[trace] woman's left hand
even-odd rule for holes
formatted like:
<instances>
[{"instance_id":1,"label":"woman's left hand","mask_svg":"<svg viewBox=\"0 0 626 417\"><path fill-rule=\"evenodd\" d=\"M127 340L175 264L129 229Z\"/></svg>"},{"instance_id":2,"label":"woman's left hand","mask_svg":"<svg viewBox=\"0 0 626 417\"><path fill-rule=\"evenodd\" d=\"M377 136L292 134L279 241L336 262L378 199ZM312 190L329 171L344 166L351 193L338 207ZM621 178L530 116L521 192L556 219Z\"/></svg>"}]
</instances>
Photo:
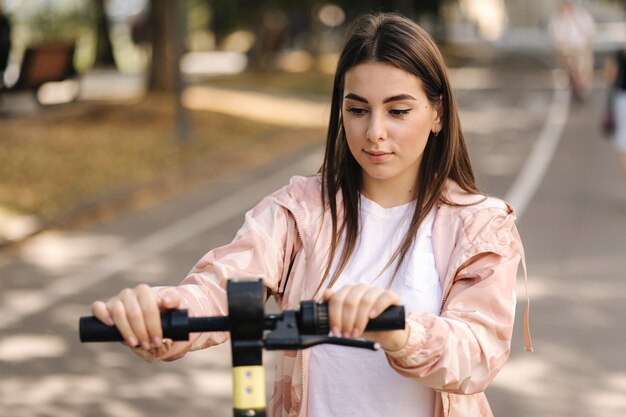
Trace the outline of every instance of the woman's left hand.
<instances>
[{"instance_id":1,"label":"woman's left hand","mask_svg":"<svg viewBox=\"0 0 626 417\"><path fill-rule=\"evenodd\" d=\"M383 288L371 287L363 284L345 286L336 292L330 289L326 290L324 294L324 301L328 302L331 333L335 336L340 337L355 338L364 337L380 344L385 351L393 351L401 349L407 342L409 333L407 329L364 333L368 320L376 317L391 305L400 305L400 297L394 292Z\"/></svg>"}]
</instances>

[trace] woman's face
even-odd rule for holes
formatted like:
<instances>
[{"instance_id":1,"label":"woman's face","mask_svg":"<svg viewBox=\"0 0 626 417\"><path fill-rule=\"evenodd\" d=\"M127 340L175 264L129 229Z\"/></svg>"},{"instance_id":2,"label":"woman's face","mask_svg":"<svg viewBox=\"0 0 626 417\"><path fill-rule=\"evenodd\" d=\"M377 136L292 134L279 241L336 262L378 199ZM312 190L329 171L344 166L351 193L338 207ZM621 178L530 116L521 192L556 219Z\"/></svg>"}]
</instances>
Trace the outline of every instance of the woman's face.
<instances>
[{"instance_id":1,"label":"woman's face","mask_svg":"<svg viewBox=\"0 0 626 417\"><path fill-rule=\"evenodd\" d=\"M407 201L415 197L415 186L423 153L431 131L436 132L441 131L440 108L429 101L419 78L392 65L378 62L359 64L345 73L342 110L344 127L347 141L350 151L362 169L362 192L369 197L382 191L390 192L409 193Z\"/></svg>"}]
</instances>

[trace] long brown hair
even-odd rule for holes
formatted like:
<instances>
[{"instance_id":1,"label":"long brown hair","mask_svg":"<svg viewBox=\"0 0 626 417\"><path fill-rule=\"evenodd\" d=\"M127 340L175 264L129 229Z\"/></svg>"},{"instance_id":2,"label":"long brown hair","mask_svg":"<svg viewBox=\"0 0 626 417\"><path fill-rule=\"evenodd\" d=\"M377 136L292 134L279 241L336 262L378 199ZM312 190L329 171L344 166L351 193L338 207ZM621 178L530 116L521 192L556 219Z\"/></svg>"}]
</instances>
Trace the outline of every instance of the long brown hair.
<instances>
[{"instance_id":1,"label":"long brown hair","mask_svg":"<svg viewBox=\"0 0 626 417\"><path fill-rule=\"evenodd\" d=\"M355 248L359 229L359 194L361 187L361 169L348 148L342 121L342 105L345 73L361 63L378 62L390 64L419 78L422 82L426 95L431 103L440 105L442 110L442 128L436 138L431 131L423 156L416 182L417 192L415 208L408 231L402 242L388 263L387 268L397 259L403 259L411 247L419 226L438 201L444 198L443 191L447 180L452 179L466 192L479 194L458 117L457 108L442 55L436 44L427 32L411 20L398 14L380 13L363 15L353 22L348 32L345 44L339 58L334 80L330 115L324 160L320 169L322 180L322 202L328 206L332 221L332 240L329 260L324 277L329 275L341 238L345 235L343 249L336 270L330 280L329 286L333 285L345 267ZM340 191L343 199L343 213L338 213L337 196ZM400 266L398 261L394 275Z\"/></svg>"}]
</instances>

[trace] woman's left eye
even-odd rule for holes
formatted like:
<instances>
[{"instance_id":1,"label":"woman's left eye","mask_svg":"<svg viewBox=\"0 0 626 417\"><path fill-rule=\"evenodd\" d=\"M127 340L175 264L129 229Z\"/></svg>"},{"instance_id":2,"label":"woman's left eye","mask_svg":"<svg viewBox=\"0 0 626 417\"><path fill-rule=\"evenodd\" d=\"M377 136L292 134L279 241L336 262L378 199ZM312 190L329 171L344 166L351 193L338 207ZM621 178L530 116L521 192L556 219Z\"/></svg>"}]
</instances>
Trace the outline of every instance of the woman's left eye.
<instances>
[{"instance_id":1,"label":"woman's left eye","mask_svg":"<svg viewBox=\"0 0 626 417\"><path fill-rule=\"evenodd\" d=\"M389 113L394 116L398 117L403 116L409 114L412 109L391 109L393 110L389 110Z\"/></svg>"}]
</instances>

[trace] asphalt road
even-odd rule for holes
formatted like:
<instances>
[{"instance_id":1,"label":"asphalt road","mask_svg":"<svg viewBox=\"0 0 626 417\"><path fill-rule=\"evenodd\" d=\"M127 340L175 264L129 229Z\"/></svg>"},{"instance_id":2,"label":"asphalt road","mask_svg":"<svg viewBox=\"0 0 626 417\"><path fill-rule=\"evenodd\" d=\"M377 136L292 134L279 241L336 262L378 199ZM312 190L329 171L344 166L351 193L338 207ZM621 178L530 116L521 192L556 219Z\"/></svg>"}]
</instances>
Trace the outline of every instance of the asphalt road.
<instances>
[{"instance_id":1,"label":"asphalt road","mask_svg":"<svg viewBox=\"0 0 626 417\"><path fill-rule=\"evenodd\" d=\"M626 416L626 362L621 358L625 339L621 326L626 316L626 305L618 299L623 297L626 244L626 193L618 157L598 134L598 120L605 93L599 84L588 104L570 104L566 95L556 89L552 70L540 65L520 65L524 60L503 61L494 66L470 66L451 71L465 132L481 186L486 193L512 199L520 207L518 225L526 247L532 327L536 353L523 353L519 320L510 361L487 392L496 416L517 417L533 415L552 417ZM45 232L15 252L0 253L0 417L57 417L230 416L231 386L229 346L194 353L172 363L145 364L119 344L80 345L77 333L78 316L88 314L90 303L142 282L160 286L178 282L206 250L229 241L242 222L243 213L263 196L286 183L290 175L314 173L321 159L319 147L305 149L270 165L190 190L176 199L81 230ZM518 317L524 308L525 290L520 278ZM271 355L266 355L267 379L272 378Z\"/></svg>"}]
</instances>

